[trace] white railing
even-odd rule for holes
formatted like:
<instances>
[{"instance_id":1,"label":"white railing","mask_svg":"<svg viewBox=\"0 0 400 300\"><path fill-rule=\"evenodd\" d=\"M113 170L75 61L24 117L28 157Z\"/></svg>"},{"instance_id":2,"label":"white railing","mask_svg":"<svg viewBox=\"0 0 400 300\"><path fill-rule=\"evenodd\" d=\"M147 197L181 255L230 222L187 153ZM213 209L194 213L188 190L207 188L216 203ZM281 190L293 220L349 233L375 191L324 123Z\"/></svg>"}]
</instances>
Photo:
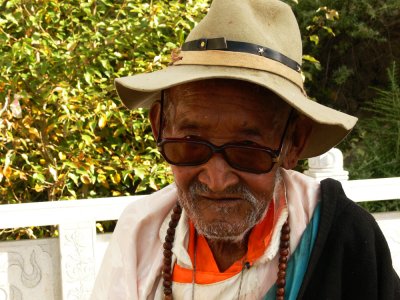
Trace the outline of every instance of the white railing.
<instances>
[{"instance_id":1,"label":"white railing","mask_svg":"<svg viewBox=\"0 0 400 300\"><path fill-rule=\"evenodd\" d=\"M0 242L0 300L10 299L8 297L2 298L2 294L11 296L11 299L83 299L88 299L94 283L94 279L108 242L109 235L96 235L96 221L117 220L125 207L140 196L123 197L65 201L20 204L0 205L0 229L37 226L58 225L59 239L45 239L24 241Z\"/></svg>"},{"instance_id":2,"label":"white railing","mask_svg":"<svg viewBox=\"0 0 400 300\"><path fill-rule=\"evenodd\" d=\"M11 299L80 299L84 300L88 299L98 268L109 240L110 234L96 235L96 221L117 220L125 207L140 196L124 197L36 203L8 205L0 205L0 229L52 225L59 225L59 238L4 242L0 242L0 300ZM324 155L309 160L310 169L304 173L318 179L331 177L341 180L346 193L353 200L359 202L363 201L400 199L400 177L392 178L347 181L347 172L343 170L343 161L340 151L334 149ZM400 274L400 212L391 212L374 214L391 248L395 270Z\"/></svg>"}]
</instances>

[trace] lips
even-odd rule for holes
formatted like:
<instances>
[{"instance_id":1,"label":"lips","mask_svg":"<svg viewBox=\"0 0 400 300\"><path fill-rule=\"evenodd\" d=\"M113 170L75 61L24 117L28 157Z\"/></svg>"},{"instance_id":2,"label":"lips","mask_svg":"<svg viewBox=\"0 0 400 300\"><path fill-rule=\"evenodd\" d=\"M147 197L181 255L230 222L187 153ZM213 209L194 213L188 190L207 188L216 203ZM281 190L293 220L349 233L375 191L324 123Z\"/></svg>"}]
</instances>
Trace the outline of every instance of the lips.
<instances>
[{"instance_id":1,"label":"lips","mask_svg":"<svg viewBox=\"0 0 400 300\"><path fill-rule=\"evenodd\" d=\"M243 198L235 197L225 197L227 196L221 197L211 197L199 196L197 199L197 203L199 208L201 207L204 209L208 208L215 209L220 209L224 208L225 209L229 208L234 209L232 208L238 209L238 207L242 207L246 202Z\"/></svg>"},{"instance_id":2,"label":"lips","mask_svg":"<svg viewBox=\"0 0 400 300\"><path fill-rule=\"evenodd\" d=\"M199 195L197 198L201 200L210 201L217 203L228 202L234 202L243 201L244 199L240 197L234 196L224 196L220 197L210 196L205 196Z\"/></svg>"}]
</instances>

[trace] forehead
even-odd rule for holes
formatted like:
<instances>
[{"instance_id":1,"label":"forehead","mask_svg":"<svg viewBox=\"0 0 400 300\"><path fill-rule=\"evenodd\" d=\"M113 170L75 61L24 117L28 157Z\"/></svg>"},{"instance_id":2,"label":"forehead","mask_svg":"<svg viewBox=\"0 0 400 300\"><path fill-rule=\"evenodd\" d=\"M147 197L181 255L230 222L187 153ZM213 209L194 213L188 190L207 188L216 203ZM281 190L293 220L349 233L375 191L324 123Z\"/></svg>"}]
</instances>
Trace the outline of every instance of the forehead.
<instances>
[{"instance_id":1,"label":"forehead","mask_svg":"<svg viewBox=\"0 0 400 300\"><path fill-rule=\"evenodd\" d=\"M236 80L218 79L213 79L183 84L172 88L167 91L167 107L173 108L174 114L193 114L205 113L221 115L232 112L238 117L242 117L268 119L281 118L286 115L289 108L288 104L282 100L275 94L266 89L251 83Z\"/></svg>"}]
</instances>

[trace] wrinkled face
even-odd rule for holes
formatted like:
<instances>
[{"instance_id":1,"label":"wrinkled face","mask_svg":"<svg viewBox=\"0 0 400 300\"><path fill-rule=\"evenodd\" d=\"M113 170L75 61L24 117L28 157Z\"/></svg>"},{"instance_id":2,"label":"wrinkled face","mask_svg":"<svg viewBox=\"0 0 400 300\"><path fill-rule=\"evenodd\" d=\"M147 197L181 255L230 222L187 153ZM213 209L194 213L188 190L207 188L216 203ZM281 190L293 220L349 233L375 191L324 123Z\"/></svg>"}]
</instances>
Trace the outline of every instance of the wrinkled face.
<instances>
[{"instance_id":1,"label":"wrinkled face","mask_svg":"<svg viewBox=\"0 0 400 300\"><path fill-rule=\"evenodd\" d=\"M208 80L178 86L167 91L166 96L165 114L166 124L162 134L163 138L182 138L187 137L206 140L216 145L221 145L229 142L242 143L253 143L274 149L278 149L279 145L290 110L288 105L269 92L248 83L228 80ZM212 239L237 240L242 238L244 234L260 221L264 215L273 194L277 174L278 164L268 173L262 174L256 174L240 171L233 168L227 163L221 154L215 153L208 162L198 166L171 166L177 187L179 201L199 232Z\"/></svg>"}]
</instances>

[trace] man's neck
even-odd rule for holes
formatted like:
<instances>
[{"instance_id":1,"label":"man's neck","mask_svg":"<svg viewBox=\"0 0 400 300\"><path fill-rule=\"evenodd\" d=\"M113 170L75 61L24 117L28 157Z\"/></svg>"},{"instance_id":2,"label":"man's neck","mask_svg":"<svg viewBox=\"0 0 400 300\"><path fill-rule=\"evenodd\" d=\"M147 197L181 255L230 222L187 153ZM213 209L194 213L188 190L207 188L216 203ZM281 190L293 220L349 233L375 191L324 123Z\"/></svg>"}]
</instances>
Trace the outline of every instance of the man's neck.
<instances>
[{"instance_id":1,"label":"man's neck","mask_svg":"<svg viewBox=\"0 0 400 300\"><path fill-rule=\"evenodd\" d=\"M234 263L239 259L245 256L247 249L249 233L247 233L242 240L237 242L235 241L220 240L212 239L207 239L208 244L213 254L213 256L220 272L224 272Z\"/></svg>"}]
</instances>

